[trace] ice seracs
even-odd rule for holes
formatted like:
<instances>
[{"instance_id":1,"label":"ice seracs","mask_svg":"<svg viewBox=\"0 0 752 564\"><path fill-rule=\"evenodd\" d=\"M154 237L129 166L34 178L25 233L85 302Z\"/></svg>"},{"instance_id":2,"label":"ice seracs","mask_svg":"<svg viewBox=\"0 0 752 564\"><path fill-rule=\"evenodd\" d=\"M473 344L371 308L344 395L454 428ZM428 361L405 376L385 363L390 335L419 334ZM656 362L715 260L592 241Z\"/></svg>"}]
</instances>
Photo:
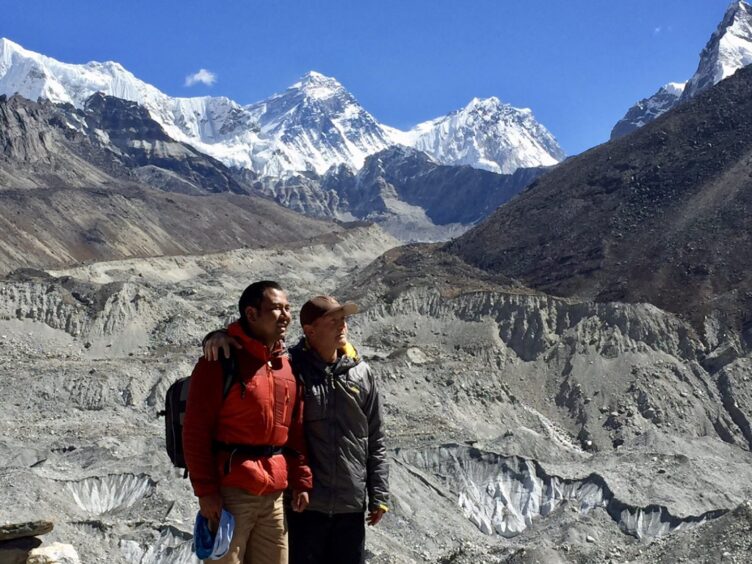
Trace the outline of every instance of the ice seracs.
<instances>
[{"instance_id":1,"label":"ice seracs","mask_svg":"<svg viewBox=\"0 0 752 564\"><path fill-rule=\"evenodd\" d=\"M97 515L123 508L130 507L145 496L151 493L154 489L156 484L147 475L121 474L122 475L96 476L76 481L65 482L66 488L80 508L93 515Z\"/></svg>"},{"instance_id":2,"label":"ice seracs","mask_svg":"<svg viewBox=\"0 0 752 564\"><path fill-rule=\"evenodd\" d=\"M0 94L19 94L32 100L42 97L54 102L69 103L80 108L93 93L100 92L142 104L172 139L184 142L230 166L249 169L262 176L278 178L303 172L322 175L333 166L344 165L357 171L369 156L396 144L411 146L426 152L440 164L466 165L498 172L513 172L516 168L552 165L563 158L563 152L548 131L536 121L529 110L514 108L494 98L472 100L467 107L440 118L421 124L409 131L401 131L377 122L336 79L312 71L284 91L254 104L242 105L225 97L172 97L140 80L116 62L91 62L81 65L64 63L26 49L7 39L0 39Z\"/></svg>"}]
</instances>

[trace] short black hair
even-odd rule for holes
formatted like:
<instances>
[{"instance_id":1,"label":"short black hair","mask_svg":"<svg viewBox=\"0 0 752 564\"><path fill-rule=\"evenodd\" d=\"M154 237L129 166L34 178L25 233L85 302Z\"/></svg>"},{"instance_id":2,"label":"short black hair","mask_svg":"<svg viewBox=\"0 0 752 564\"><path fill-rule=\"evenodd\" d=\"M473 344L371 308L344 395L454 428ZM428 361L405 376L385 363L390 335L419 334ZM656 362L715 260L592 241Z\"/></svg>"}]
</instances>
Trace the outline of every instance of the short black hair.
<instances>
[{"instance_id":1,"label":"short black hair","mask_svg":"<svg viewBox=\"0 0 752 564\"><path fill-rule=\"evenodd\" d=\"M250 306L258 309L260 306L264 296L265 291L268 289L283 291L282 287L275 281L264 280L252 283L243 292L239 300L239 311L241 320L245 319L245 309Z\"/></svg>"}]
</instances>

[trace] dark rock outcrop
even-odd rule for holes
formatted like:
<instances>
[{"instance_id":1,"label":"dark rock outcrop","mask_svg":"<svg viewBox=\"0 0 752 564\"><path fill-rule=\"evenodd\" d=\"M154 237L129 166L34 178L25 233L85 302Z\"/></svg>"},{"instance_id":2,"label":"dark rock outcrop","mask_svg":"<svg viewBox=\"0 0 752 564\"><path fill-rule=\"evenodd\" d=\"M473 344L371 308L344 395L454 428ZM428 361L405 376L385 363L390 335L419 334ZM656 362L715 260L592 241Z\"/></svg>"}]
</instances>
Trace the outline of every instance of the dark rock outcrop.
<instances>
[{"instance_id":1,"label":"dark rock outcrop","mask_svg":"<svg viewBox=\"0 0 752 564\"><path fill-rule=\"evenodd\" d=\"M514 196L544 171L545 167L519 169L512 174L499 174L466 166L449 166L436 164L425 153L405 147L395 146L367 158L363 168L348 182L340 181L335 187L342 199L346 208L360 218L389 208L385 200L397 198L411 205L423 208L430 219L438 226L451 223L474 224L488 215L500 205Z\"/></svg>"},{"instance_id":2,"label":"dark rock outcrop","mask_svg":"<svg viewBox=\"0 0 752 564\"><path fill-rule=\"evenodd\" d=\"M218 192L250 193L252 188L225 165L185 144L171 139L157 122L150 118L146 109L134 103L101 94L96 94L87 100L84 110L78 110L69 105L56 105L45 101L33 102L18 96L0 97L0 187L9 188L85 187L110 185L119 182L139 183L162 190L195 194Z\"/></svg>"},{"instance_id":3,"label":"dark rock outcrop","mask_svg":"<svg viewBox=\"0 0 752 564\"><path fill-rule=\"evenodd\" d=\"M33 522L15 523L0 525L0 541L6 541L20 538L37 536L49 533L54 529L54 523L47 521L31 521Z\"/></svg>"},{"instance_id":4,"label":"dark rock outcrop","mask_svg":"<svg viewBox=\"0 0 752 564\"><path fill-rule=\"evenodd\" d=\"M333 167L322 176L312 173L295 175L279 179L265 178L254 183L255 189L291 209L318 217L348 217L378 222L425 212L424 222L438 226L455 224L465 226L473 225L489 215L500 205L516 195L527 185L551 167L521 168L510 174L500 174L465 166L439 165L423 152L403 146L393 146L366 158L364 165L357 173L345 165Z\"/></svg>"}]
</instances>

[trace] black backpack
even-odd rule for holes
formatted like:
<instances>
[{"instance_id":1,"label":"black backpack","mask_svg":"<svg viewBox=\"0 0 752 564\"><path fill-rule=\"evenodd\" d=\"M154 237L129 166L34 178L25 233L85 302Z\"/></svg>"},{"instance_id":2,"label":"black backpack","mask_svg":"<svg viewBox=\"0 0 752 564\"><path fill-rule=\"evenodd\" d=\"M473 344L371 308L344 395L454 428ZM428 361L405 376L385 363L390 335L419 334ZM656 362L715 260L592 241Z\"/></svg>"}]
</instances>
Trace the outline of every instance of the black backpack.
<instances>
[{"instance_id":1,"label":"black backpack","mask_svg":"<svg viewBox=\"0 0 752 564\"><path fill-rule=\"evenodd\" d=\"M165 444L168 456L175 467L184 469L184 478L188 477L188 472L184 456L182 437L185 413L191 377L189 376L176 381L167 390L165 400L165 409L157 414L165 417ZM231 353L229 360L220 352L220 361L222 365L223 377L223 399L227 397L233 384L237 379L237 363L235 355Z\"/></svg>"}]
</instances>

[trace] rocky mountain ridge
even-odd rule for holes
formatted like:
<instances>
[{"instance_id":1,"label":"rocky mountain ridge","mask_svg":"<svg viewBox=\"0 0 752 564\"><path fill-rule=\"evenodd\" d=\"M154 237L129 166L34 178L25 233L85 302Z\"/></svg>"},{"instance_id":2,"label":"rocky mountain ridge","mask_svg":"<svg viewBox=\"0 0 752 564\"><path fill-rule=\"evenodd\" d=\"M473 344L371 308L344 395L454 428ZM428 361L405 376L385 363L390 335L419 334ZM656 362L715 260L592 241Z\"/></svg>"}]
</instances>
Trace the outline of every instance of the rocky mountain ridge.
<instances>
[{"instance_id":1,"label":"rocky mountain ridge","mask_svg":"<svg viewBox=\"0 0 752 564\"><path fill-rule=\"evenodd\" d=\"M681 99L686 83L678 83L672 82L663 86L653 95L640 101L629 109L625 115L613 128L610 136L611 140L619 138L640 128L675 107Z\"/></svg>"},{"instance_id":2,"label":"rocky mountain ridge","mask_svg":"<svg viewBox=\"0 0 752 564\"><path fill-rule=\"evenodd\" d=\"M259 195L252 195L253 188L220 162L168 137L140 106L117 98L95 95L86 101L84 110L43 102L31 102L18 96L0 99L0 222L3 226L3 237L0 243L0 273L23 267L34 268L60 266L94 260L207 252L305 239L346 229L332 222L313 219L292 212Z\"/></svg>"},{"instance_id":3,"label":"rocky mountain ridge","mask_svg":"<svg viewBox=\"0 0 752 564\"><path fill-rule=\"evenodd\" d=\"M83 103L83 109L43 101L32 102L17 95L8 98L0 95L0 141L3 145L3 152L0 156L0 173L3 179L2 189L85 187L102 187L119 184L144 184L167 191L200 194L222 192L249 193L252 188L239 182L233 172L218 161L199 152L189 145L175 141L167 135L159 124L150 118L145 109L132 102L95 93Z\"/></svg>"},{"instance_id":4,"label":"rocky mountain ridge","mask_svg":"<svg viewBox=\"0 0 752 564\"><path fill-rule=\"evenodd\" d=\"M600 301L648 302L691 319L699 334L715 335L730 331L749 344L752 281L743 266L749 262L750 236L749 219L752 215L749 185L749 156L752 149L752 130L747 125L751 115L752 69L746 68L630 135L591 150L556 167L475 228L446 247L473 265L519 279L522 283L555 295L572 296Z\"/></svg>"},{"instance_id":5,"label":"rocky mountain ridge","mask_svg":"<svg viewBox=\"0 0 752 564\"><path fill-rule=\"evenodd\" d=\"M17 95L7 99L0 96L0 116L5 126L0 136L5 149L0 161L0 175L6 188L97 188L101 192L74 195L72 200L83 204L87 197L102 200L101 189L120 191L127 189L138 201L153 189L199 196L225 192L266 197L296 211L320 218L345 221L364 220L377 222L402 240L443 240L460 234L517 193L545 170L541 169L520 169L511 175L501 175L469 167L438 165L422 152L404 147L393 147L368 157L358 174L345 165L329 170L323 177L312 173L280 179L258 178L251 172L231 169L187 144L173 140L141 105L98 93L85 100L82 109L43 101L31 102ZM22 198L24 205L40 206L31 202L37 197L50 204L50 196L6 192L4 198ZM69 208L68 226L82 212ZM148 200L163 210L155 193ZM41 210L39 217L58 223ZM268 201L259 208L270 209ZM95 255L101 260L108 255Z\"/></svg>"},{"instance_id":6,"label":"rocky mountain ridge","mask_svg":"<svg viewBox=\"0 0 752 564\"><path fill-rule=\"evenodd\" d=\"M492 173L467 166L438 165L423 152L401 146L394 146L367 157L362 168L356 173L344 165L331 169L322 177L312 174L279 180L261 179L252 184L255 188L284 206L316 217L373 221L401 240L410 241L429 241L444 240L462 233L521 191L536 178L546 172L546 168L520 168L510 175Z\"/></svg>"}]
</instances>

